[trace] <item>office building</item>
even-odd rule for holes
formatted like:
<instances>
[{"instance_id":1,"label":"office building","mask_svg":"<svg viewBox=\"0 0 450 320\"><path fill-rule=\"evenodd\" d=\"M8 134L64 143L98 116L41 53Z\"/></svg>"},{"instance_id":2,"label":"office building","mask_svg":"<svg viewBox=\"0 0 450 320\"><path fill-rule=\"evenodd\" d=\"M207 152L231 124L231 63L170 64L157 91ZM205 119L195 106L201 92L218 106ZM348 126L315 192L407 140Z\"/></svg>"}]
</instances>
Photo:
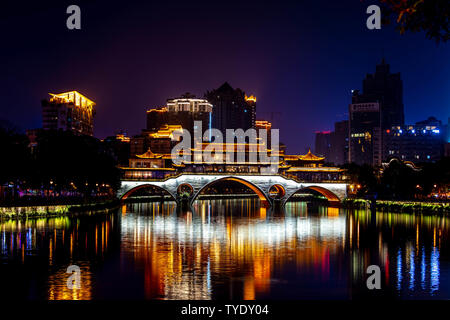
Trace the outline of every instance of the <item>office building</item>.
<instances>
[{"instance_id":1,"label":"office building","mask_svg":"<svg viewBox=\"0 0 450 320\"><path fill-rule=\"evenodd\" d=\"M389 64L387 64L383 58L381 64L376 66L376 70L374 74L367 74L363 82L363 92L360 94L358 90L354 90L352 98L352 104L363 103L378 103L380 108L381 118L381 128L384 130L391 128L393 126L402 126L404 122L403 88L403 84L401 78L400 73L391 73Z\"/></svg>"},{"instance_id":2,"label":"office building","mask_svg":"<svg viewBox=\"0 0 450 320\"><path fill-rule=\"evenodd\" d=\"M181 126L184 130L188 130L193 138L194 132L194 122L199 120L202 124L202 134L207 130L211 128L211 123L213 107L211 103L204 99L197 99L194 95L186 94L180 98L168 99L166 107L151 109L147 111L147 130L151 133L155 132L167 125L172 126L177 125Z\"/></svg>"},{"instance_id":3,"label":"office building","mask_svg":"<svg viewBox=\"0 0 450 320\"><path fill-rule=\"evenodd\" d=\"M392 158L397 158L406 161L410 161L415 163L428 162L435 162L441 159L444 154L445 134L442 122L433 117L431 117L426 120L418 122L414 125L394 126L388 129L383 132L384 150L384 160L388 160Z\"/></svg>"},{"instance_id":4,"label":"office building","mask_svg":"<svg viewBox=\"0 0 450 320\"><path fill-rule=\"evenodd\" d=\"M214 128L218 129L225 135L227 129L241 129L246 130L251 128L255 128L256 102L256 98L253 96L248 97L240 88L234 89L226 82L217 89L207 92L205 95L208 101L213 105L212 124Z\"/></svg>"},{"instance_id":5,"label":"office building","mask_svg":"<svg viewBox=\"0 0 450 320\"><path fill-rule=\"evenodd\" d=\"M345 121L335 122L335 131L317 131L315 139L315 150L316 154L325 157L329 163L333 163L335 165L341 165L347 163L348 157L348 136L349 124L348 120L343 120Z\"/></svg>"},{"instance_id":6,"label":"office building","mask_svg":"<svg viewBox=\"0 0 450 320\"><path fill-rule=\"evenodd\" d=\"M353 103L349 105L349 161L361 165L366 164L376 166L381 165L382 157L382 145L381 122L382 114L379 103L374 102L372 103Z\"/></svg>"},{"instance_id":7,"label":"office building","mask_svg":"<svg viewBox=\"0 0 450 320\"><path fill-rule=\"evenodd\" d=\"M64 92L66 93L54 94L50 93L51 98L48 100L42 100L43 130L57 130L70 131L77 134L93 136L93 121L95 113L95 103L83 95L76 91Z\"/></svg>"}]
</instances>

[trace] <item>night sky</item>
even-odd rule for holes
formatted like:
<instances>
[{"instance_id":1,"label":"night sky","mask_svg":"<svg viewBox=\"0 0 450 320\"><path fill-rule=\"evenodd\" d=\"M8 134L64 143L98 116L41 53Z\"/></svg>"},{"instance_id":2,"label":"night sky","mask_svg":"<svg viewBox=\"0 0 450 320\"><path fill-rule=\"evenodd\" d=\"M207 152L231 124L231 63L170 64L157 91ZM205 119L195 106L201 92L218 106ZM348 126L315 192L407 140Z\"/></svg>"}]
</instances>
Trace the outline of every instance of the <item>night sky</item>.
<instances>
[{"instance_id":1,"label":"night sky","mask_svg":"<svg viewBox=\"0 0 450 320\"><path fill-rule=\"evenodd\" d=\"M257 97L257 119L273 120L269 112L281 112L273 115L274 126L281 128L281 141L287 144L289 153L301 153L314 144L314 131L333 129L334 122L347 118L352 89L360 89L365 73L372 73L384 55L393 72L401 72L404 85L405 118L407 123L413 123L432 115L446 122L450 114L450 48L448 44L437 45L434 41L426 39L424 33L400 35L391 27L384 27L380 30L367 30L365 8L377 1L211 1L73 1L34 1L28 5L17 1L3 1L0 16L1 49L0 54L0 119L9 120L22 129L41 127L41 100L47 98L49 92L56 93L77 90L96 102L95 136L103 138L120 129L128 130L129 135L138 134L146 125L146 109L166 104L166 99L190 92L202 97L206 90L217 88L225 81ZM81 30L67 30L66 25L66 7L71 4L79 4L82 13Z\"/></svg>"}]
</instances>

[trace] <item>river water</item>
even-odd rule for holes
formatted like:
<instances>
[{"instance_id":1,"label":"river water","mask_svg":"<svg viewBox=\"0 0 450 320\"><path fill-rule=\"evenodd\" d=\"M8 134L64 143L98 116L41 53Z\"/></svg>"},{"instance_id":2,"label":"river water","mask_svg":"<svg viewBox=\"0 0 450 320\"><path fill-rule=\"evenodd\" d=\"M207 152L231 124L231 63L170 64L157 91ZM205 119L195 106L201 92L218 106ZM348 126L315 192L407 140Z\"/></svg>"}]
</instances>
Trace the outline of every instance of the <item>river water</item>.
<instances>
[{"instance_id":1,"label":"river water","mask_svg":"<svg viewBox=\"0 0 450 320\"><path fill-rule=\"evenodd\" d=\"M376 297L398 299L450 299L450 244L449 239L450 219L446 217L378 212L375 217L364 210L347 210L303 202L289 202L285 209L276 211L261 206L258 199L229 200L197 200L190 211L178 212L174 202L127 204L115 212L77 215L64 217L17 220L0 220L0 268L1 298L41 300L91 299L360 299ZM366 285L368 265L378 265L381 271L380 290L368 290ZM80 268L80 289L67 288L67 267L74 264Z\"/></svg>"}]
</instances>

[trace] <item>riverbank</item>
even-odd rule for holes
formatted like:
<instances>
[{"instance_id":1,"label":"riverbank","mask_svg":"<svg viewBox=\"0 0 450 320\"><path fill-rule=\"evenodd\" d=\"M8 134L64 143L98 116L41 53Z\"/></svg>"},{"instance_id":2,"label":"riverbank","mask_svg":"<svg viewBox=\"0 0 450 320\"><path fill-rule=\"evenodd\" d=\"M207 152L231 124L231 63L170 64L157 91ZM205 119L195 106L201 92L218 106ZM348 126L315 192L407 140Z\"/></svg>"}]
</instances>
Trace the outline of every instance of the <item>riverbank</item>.
<instances>
[{"instance_id":1,"label":"riverbank","mask_svg":"<svg viewBox=\"0 0 450 320\"><path fill-rule=\"evenodd\" d=\"M106 200L101 202L91 203L76 204L56 205L42 205L38 206L34 205L30 206L0 206L0 217L13 218L18 217L31 217L54 216L60 216L69 214L77 212L94 212L98 211L111 210L115 209L119 207L120 201L115 199L113 200Z\"/></svg>"},{"instance_id":2,"label":"riverbank","mask_svg":"<svg viewBox=\"0 0 450 320\"><path fill-rule=\"evenodd\" d=\"M439 214L450 215L450 203L430 202L406 201L399 201L377 200L376 203L376 210L383 212L409 213L428 214ZM344 199L343 206L347 208L368 209L370 208L370 201L363 199Z\"/></svg>"}]
</instances>

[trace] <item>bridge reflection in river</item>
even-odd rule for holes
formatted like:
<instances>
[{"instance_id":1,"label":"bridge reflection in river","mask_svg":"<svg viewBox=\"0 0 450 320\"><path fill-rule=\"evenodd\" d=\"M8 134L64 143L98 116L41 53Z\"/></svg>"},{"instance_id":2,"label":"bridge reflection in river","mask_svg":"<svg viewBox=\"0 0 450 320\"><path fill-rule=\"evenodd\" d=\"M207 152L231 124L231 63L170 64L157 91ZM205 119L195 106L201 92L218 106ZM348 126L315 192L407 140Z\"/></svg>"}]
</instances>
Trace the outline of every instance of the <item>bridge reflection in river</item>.
<instances>
[{"instance_id":1,"label":"bridge reflection in river","mask_svg":"<svg viewBox=\"0 0 450 320\"><path fill-rule=\"evenodd\" d=\"M270 208L261 207L258 200L252 199L230 200L198 200L191 211L177 211L175 202L126 204L117 213L59 218L29 219L25 221L9 220L0 222L0 279L3 289L2 294L9 298L70 299L216 299L224 298L249 299L272 298L276 299L355 298L382 294L389 297L450 298L450 275L449 218L434 216L416 216L408 214L377 213L376 219L365 211L352 211L301 202L288 203L285 209L277 212ZM365 285L367 265L378 264L382 271L382 293L369 292ZM72 264L80 265L82 272L82 290L71 291L66 288L66 268Z\"/></svg>"}]
</instances>

